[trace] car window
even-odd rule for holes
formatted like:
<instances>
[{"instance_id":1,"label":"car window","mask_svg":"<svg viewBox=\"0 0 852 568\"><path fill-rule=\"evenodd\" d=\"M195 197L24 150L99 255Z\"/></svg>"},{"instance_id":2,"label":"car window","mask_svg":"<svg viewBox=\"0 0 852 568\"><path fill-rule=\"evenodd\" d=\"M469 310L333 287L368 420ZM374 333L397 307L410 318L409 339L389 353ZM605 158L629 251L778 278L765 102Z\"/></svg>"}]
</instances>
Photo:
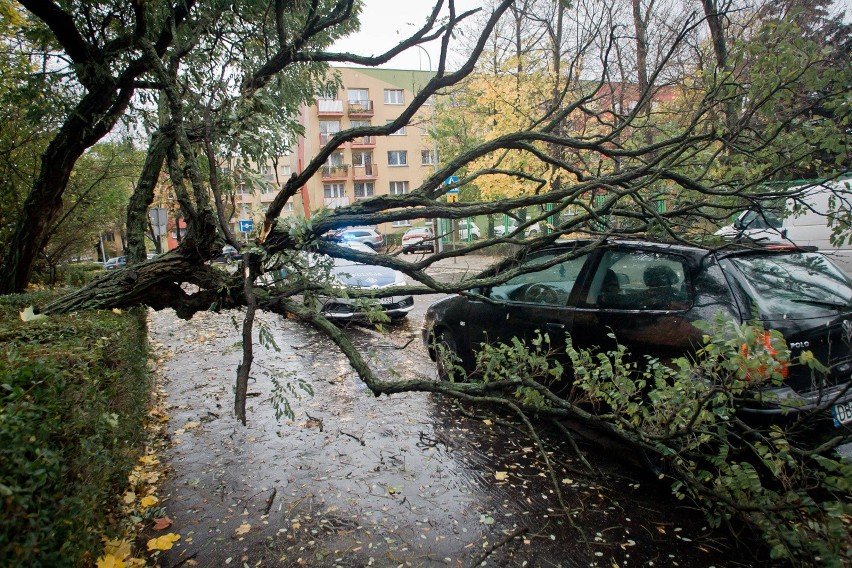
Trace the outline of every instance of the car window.
<instances>
[{"instance_id":1,"label":"car window","mask_svg":"<svg viewBox=\"0 0 852 568\"><path fill-rule=\"evenodd\" d=\"M490 291L490 295L493 299L559 306L565 306L574 284L586 260L587 255L559 262L553 262L558 258L566 254L566 249L558 251L549 251L527 258L520 266L525 267L543 265L543 269L532 272L521 274L500 285L493 286Z\"/></svg>"},{"instance_id":2,"label":"car window","mask_svg":"<svg viewBox=\"0 0 852 568\"><path fill-rule=\"evenodd\" d=\"M740 281L763 317L778 318L798 318L819 317L852 310L852 289L849 278L819 253L797 253L778 255L752 255L730 259L742 276Z\"/></svg>"},{"instance_id":3,"label":"car window","mask_svg":"<svg viewBox=\"0 0 852 568\"><path fill-rule=\"evenodd\" d=\"M608 309L641 310L677 310L686 309L691 306L691 290L683 257L662 253L637 250L608 250L604 254L592 279L584 302L586 306Z\"/></svg>"}]
</instances>

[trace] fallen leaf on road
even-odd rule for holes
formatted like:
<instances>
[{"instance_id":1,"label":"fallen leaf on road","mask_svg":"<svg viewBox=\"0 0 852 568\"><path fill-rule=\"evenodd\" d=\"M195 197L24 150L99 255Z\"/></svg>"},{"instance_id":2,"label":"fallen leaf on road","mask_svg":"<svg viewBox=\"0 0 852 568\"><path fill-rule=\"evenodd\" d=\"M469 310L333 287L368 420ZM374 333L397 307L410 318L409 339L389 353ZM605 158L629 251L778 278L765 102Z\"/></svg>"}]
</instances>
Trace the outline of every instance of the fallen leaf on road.
<instances>
[{"instance_id":1,"label":"fallen leaf on road","mask_svg":"<svg viewBox=\"0 0 852 568\"><path fill-rule=\"evenodd\" d=\"M497 471L499 472L495 472L495 479L498 481L503 481L507 479L508 473L504 471Z\"/></svg>"},{"instance_id":2,"label":"fallen leaf on road","mask_svg":"<svg viewBox=\"0 0 852 568\"><path fill-rule=\"evenodd\" d=\"M166 517L156 518L153 527L154 530L163 530L171 526L173 522L169 517L165 516Z\"/></svg>"},{"instance_id":3,"label":"fallen leaf on road","mask_svg":"<svg viewBox=\"0 0 852 568\"><path fill-rule=\"evenodd\" d=\"M149 495L144 497L140 500L140 504L142 508L146 509L158 503L158 498L151 495Z\"/></svg>"},{"instance_id":4,"label":"fallen leaf on road","mask_svg":"<svg viewBox=\"0 0 852 568\"><path fill-rule=\"evenodd\" d=\"M180 535L173 533L168 533L168 534L152 539L147 542L147 549L150 551L160 550L161 551L169 550L173 547L174 543L181 539Z\"/></svg>"},{"instance_id":5,"label":"fallen leaf on road","mask_svg":"<svg viewBox=\"0 0 852 568\"><path fill-rule=\"evenodd\" d=\"M124 568L125 565L122 559L118 558L111 554L106 554L97 560L96 564L96 568Z\"/></svg>"},{"instance_id":6,"label":"fallen leaf on road","mask_svg":"<svg viewBox=\"0 0 852 568\"><path fill-rule=\"evenodd\" d=\"M235 530L235 534L239 536L243 535L249 532L251 528L251 526L249 523L245 523L241 525Z\"/></svg>"}]
</instances>

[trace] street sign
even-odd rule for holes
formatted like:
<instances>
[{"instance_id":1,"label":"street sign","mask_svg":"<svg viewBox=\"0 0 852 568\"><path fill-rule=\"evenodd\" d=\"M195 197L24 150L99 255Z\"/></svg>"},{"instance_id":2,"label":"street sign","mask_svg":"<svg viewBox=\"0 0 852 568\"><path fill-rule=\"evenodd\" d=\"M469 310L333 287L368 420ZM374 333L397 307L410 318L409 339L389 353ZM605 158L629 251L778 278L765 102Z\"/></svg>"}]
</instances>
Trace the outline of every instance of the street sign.
<instances>
[{"instance_id":1,"label":"street sign","mask_svg":"<svg viewBox=\"0 0 852 568\"><path fill-rule=\"evenodd\" d=\"M445 182L446 185L451 185L458 182L460 177L456 176L451 176L446 179ZM453 191L459 191L456 189L454 190L450 190Z\"/></svg>"},{"instance_id":2,"label":"street sign","mask_svg":"<svg viewBox=\"0 0 852 568\"><path fill-rule=\"evenodd\" d=\"M239 231L244 233L253 231L253 220L239 220Z\"/></svg>"},{"instance_id":3,"label":"street sign","mask_svg":"<svg viewBox=\"0 0 852 568\"><path fill-rule=\"evenodd\" d=\"M453 203L458 201L458 192L448 192L446 196L447 198L447 203Z\"/></svg>"}]
</instances>

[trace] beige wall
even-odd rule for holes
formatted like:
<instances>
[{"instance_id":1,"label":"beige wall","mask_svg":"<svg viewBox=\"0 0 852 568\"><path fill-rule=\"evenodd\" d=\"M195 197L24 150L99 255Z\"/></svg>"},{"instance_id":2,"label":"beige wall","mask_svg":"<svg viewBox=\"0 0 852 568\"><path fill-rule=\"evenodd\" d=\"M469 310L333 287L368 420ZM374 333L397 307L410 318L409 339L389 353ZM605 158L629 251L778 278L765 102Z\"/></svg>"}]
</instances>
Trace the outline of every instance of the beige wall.
<instances>
[{"instance_id":1,"label":"beige wall","mask_svg":"<svg viewBox=\"0 0 852 568\"><path fill-rule=\"evenodd\" d=\"M434 170L429 161L433 155L433 139L428 135L431 130L432 106L427 104L405 129L404 133L358 140L344 144L337 152L338 156L311 179L292 205L282 216L308 214L324 207L333 208L350 204L371 195L386 195L394 191L413 191ZM337 128L344 130L353 127L359 121L369 121L369 125L382 125L398 116L432 74L422 71L355 68L336 68L343 86L333 99L317 100L316 104L302 108L301 120L306 132L290 155L279 157L278 172L282 184L293 173L301 172ZM267 193L243 194L237 198L244 212L238 212L237 217L242 218L249 214L258 223L264 210L276 195L271 191ZM271 161L264 167L258 168L258 173L272 185L274 181ZM377 228L384 233L406 230L406 225L386 223ZM405 165L397 164L401 152L405 152ZM356 183L361 193L356 196Z\"/></svg>"}]
</instances>

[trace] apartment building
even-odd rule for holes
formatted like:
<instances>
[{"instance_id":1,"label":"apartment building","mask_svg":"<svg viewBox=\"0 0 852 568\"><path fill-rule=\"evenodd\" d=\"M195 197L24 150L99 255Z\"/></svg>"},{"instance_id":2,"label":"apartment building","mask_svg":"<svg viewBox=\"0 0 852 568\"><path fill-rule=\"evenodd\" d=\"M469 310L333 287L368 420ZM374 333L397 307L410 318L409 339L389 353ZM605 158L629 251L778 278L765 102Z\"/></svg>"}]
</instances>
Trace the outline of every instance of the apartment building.
<instances>
[{"instance_id":1,"label":"apartment building","mask_svg":"<svg viewBox=\"0 0 852 568\"><path fill-rule=\"evenodd\" d=\"M290 154L259 167L257 173L267 186L261 192L242 187L238 192L238 216L242 219L253 219L257 223L273 199L277 190L275 182L283 183L294 173L301 172L324 144L340 131L354 127L383 125L395 119L434 73L423 71L340 67L333 70L340 75L342 86L335 96L317 99L314 105L302 107L300 119L305 130ZM407 125L388 136L364 136L342 145L326 162L317 174L311 178L296 199L287 204L282 216L293 215L309 216L318 209L345 206L373 196L405 194L417 188L432 171L435 163L434 140L429 136L434 118L434 109L430 103L422 107L416 117ZM384 224L378 227L379 232L388 233L402 230L411 223L405 221Z\"/></svg>"}]
</instances>

